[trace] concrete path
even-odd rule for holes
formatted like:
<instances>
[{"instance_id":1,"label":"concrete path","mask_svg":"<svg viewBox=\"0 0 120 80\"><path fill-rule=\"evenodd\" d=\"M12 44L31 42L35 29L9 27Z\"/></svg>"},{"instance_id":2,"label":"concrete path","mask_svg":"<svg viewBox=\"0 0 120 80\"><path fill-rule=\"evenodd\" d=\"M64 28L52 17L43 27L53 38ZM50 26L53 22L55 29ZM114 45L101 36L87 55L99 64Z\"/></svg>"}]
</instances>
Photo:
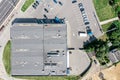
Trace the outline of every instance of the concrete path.
<instances>
[{"instance_id":1,"label":"concrete path","mask_svg":"<svg viewBox=\"0 0 120 80\"><path fill-rule=\"evenodd\" d=\"M100 25L103 25L108 23L111 22L118 20L120 19L117 17L107 20L100 22Z\"/></svg>"}]
</instances>

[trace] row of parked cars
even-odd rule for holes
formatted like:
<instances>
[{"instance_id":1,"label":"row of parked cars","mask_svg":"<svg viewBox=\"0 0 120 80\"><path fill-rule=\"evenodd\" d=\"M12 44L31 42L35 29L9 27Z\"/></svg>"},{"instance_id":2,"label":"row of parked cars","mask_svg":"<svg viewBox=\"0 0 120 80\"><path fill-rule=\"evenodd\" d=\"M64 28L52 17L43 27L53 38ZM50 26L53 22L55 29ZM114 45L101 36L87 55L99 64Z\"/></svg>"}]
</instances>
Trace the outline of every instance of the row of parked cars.
<instances>
[{"instance_id":1,"label":"row of parked cars","mask_svg":"<svg viewBox=\"0 0 120 80\"><path fill-rule=\"evenodd\" d=\"M89 21L85 12L85 10L82 3L79 3L78 5L82 14L83 20L85 25L88 25L89 23Z\"/></svg>"},{"instance_id":2,"label":"row of parked cars","mask_svg":"<svg viewBox=\"0 0 120 80\"><path fill-rule=\"evenodd\" d=\"M79 3L78 5L80 9L83 19L83 21L86 26L86 30L88 35L91 36L94 34L92 32L89 25L90 23L87 16L85 12L85 10L82 3Z\"/></svg>"},{"instance_id":3,"label":"row of parked cars","mask_svg":"<svg viewBox=\"0 0 120 80\"><path fill-rule=\"evenodd\" d=\"M57 4L58 2L62 7L63 3L62 2L57 0L53 0L53 2Z\"/></svg>"},{"instance_id":4,"label":"row of parked cars","mask_svg":"<svg viewBox=\"0 0 120 80\"><path fill-rule=\"evenodd\" d=\"M35 10L37 7L40 3L40 1L36 0L33 4L32 6Z\"/></svg>"},{"instance_id":5,"label":"row of parked cars","mask_svg":"<svg viewBox=\"0 0 120 80\"><path fill-rule=\"evenodd\" d=\"M36 9L40 2L36 0L33 4L32 6L35 10Z\"/></svg>"}]
</instances>

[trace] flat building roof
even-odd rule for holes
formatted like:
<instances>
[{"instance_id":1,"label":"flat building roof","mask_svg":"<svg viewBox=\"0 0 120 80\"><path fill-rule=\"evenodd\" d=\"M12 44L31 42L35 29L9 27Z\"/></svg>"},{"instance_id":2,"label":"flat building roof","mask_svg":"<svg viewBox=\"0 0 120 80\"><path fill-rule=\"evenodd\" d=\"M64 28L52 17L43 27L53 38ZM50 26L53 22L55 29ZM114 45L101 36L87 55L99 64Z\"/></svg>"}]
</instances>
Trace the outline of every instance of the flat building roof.
<instances>
[{"instance_id":1,"label":"flat building roof","mask_svg":"<svg viewBox=\"0 0 120 80\"><path fill-rule=\"evenodd\" d=\"M27 23L25 24L21 22L22 23L14 23L12 27L11 28L11 41L12 45L11 50L12 55L11 56L11 74L14 75L67 75L67 27L65 23L50 24Z\"/></svg>"}]
</instances>

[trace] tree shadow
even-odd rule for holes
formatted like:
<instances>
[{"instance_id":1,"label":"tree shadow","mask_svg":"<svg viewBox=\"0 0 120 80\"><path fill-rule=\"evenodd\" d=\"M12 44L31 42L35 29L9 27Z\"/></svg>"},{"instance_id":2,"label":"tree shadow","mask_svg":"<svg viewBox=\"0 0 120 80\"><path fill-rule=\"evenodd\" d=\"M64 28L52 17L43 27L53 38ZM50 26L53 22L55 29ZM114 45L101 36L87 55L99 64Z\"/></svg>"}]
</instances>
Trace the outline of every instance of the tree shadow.
<instances>
[{"instance_id":1,"label":"tree shadow","mask_svg":"<svg viewBox=\"0 0 120 80\"><path fill-rule=\"evenodd\" d=\"M84 42L83 43L84 47L85 46L90 43L98 39L93 35L89 37L89 39Z\"/></svg>"}]
</instances>

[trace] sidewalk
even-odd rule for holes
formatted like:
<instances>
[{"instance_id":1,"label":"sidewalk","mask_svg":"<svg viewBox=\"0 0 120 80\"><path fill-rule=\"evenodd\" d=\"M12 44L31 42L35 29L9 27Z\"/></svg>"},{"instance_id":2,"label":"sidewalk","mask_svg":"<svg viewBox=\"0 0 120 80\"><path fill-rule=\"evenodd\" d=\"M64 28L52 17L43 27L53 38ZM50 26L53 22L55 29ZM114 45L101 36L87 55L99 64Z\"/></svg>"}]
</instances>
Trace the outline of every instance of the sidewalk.
<instances>
[{"instance_id":1,"label":"sidewalk","mask_svg":"<svg viewBox=\"0 0 120 80\"><path fill-rule=\"evenodd\" d=\"M103 25L108 23L111 22L118 20L120 19L117 17L107 20L100 22L100 25Z\"/></svg>"},{"instance_id":2,"label":"sidewalk","mask_svg":"<svg viewBox=\"0 0 120 80\"><path fill-rule=\"evenodd\" d=\"M8 41L9 39L10 41L10 29L12 20L15 16L17 11L20 10L20 7L17 6L22 6L23 1L21 0L19 0L18 4L17 5L13 10L11 13L6 19L3 23L4 24L1 24L5 26L4 30L0 33L0 46L1 44L0 51L0 78L4 79L5 80L15 80L7 74L2 60L3 54L4 49Z\"/></svg>"}]
</instances>

